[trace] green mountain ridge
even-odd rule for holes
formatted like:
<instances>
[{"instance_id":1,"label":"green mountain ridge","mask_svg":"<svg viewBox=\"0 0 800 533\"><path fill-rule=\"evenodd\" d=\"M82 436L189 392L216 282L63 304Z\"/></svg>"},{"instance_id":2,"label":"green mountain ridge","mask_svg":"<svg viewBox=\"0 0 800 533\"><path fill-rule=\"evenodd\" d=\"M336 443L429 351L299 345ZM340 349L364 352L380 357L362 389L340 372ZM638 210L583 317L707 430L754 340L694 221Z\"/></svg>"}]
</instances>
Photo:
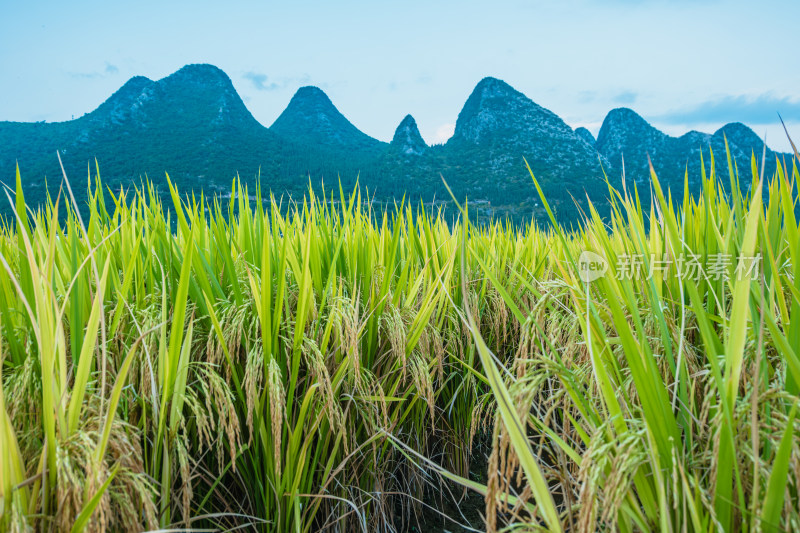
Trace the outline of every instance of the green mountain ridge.
<instances>
[{"instance_id":1,"label":"green mountain ridge","mask_svg":"<svg viewBox=\"0 0 800 533\"><path fill-rule=\"evenodd\" d=\"M42 203L47 188L55 192L62 178L55 150L59 151L80 202L86 194L79 185L96 158L105 184L114 189L139 184L147 176L164 195L167 172L183 193L226 194L235 175L252 188L259 179L264 190L300 198L310 184L318 189L323 180L329 190L360 185L370 191L371 200L388 205L404 196L407 200L439 203L450 198L442 183L443 176L459 198L469 198L479 215L510 217L517 220L544 215L524 161L529 164L561 220L572 221L577 215L575 201L586 207L586 196L601 203L607 192L603 171L613 180L622 174L624 154L626 180L646 181L648 154L664 183L682 186L684 171L688 168L693 184L699 179L700 150L724 151L725 135L737 166L748 165L751 152L761 154L761 142L754 132L740 123L728 124L712 135L692 131L677 139L660 132L629 108L612 110L605 120L596 141L585 128L572 129L563 120L501 80L489 77L478 82L459 114L453 137L443 145L427 146L410 114L401 121L390 144L368 136L345 118L319 87L301 87L275 122L268 129L252 116L224 71L210 65L188 65L157 82L141 76L132 78L95 110L75 120L53 123L0 122L0 181L11 183L18 162L28 203ZM8 206L0 205L0 214L10 214ZM769 150L769 159L779 155Z\"/></svg>"},{"instance_id":2,"label":"green mountain ridge","mask_svg":"<svg viewBox=\"0 0 800 533\"><path fill-rule=\"evenodd\" d=\"M359 130L342 115L322 90L312 85L299 88L286 108L270 127L271 131L288 138L311 144L317 144L328 148L370 151L379 151L385 144L367 135Z\"/></svg>"},{"instance_id":3,"label":"green mountain ridge","mask_svg":"<svg viewBox=\"0 0 800 533\"><path fill-rule=\"evenodd\" d=\"M422 155L428 148L418 129L415 119L410 114L405 116L397 128L390 144L398 149L403 153L409 155Z\"/></svg>"},{"instance_id":4,"label":"green mountain ridge","mask_svg":"<svg viewBox=\"0 0 800 533\"><path fill-rule=\"evenodd\" d=\"M596 143L597 150L607 158L612 168L622 171L624 165L626 179L639 183L646 183L650 175L648 156L652 162L654 169L661 180L668 184L682 184L684 176L688 174L690 185L695 189L699 186L701 174L701 150L706 164L706 172L710 171L710 149L721 164L717 169L727 176L726 138L733 160L739 168L749 169L751 155L755 155L760 165L765 143L750 128L741 123L729 123L712 134L691 131L679 137L672 137L656 129L634 111L627 108L618 108L609 112L601 127ZM782 155L767 148L765 174L769 175L774 172L776 159ZM680 197L683 191L673 190Z\"/></svg>"}]
</instances>

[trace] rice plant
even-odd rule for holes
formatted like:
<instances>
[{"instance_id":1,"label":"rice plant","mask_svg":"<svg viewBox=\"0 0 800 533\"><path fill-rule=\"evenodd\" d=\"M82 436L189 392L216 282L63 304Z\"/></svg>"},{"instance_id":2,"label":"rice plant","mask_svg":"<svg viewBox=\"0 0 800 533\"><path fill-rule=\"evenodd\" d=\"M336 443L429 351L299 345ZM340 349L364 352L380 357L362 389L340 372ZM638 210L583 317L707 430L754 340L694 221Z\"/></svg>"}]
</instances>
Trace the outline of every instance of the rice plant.
<instances>
[{"instance_id":1,"label":"rice plant","mask_svg":"<svg viewBox=\"0 0 800 533\"><path fill-rule=\"evenodd\" d=\"M644 210L637 191L610 189L611 215L605 221L591 205L580 230L569 233L557 227L552 231L552 282L526 280L526 268L511 270L528 289L539 293L545 312L526 309L513 315L532 335L518 364L526 371L492 384L502 416L497 418L487 497L487 530L496 530L498 512L505 512L525 524L566 530L675 531L780 531L800 528L797 484L800 462L797 435L799 313L797 166L779 162L777 174L768 181L759 175L754 157L751 183L744 195L737 170L729 164L729 195L714 173L704 177L702 194L696 198L685 194L682 206L675 206L652 172L652 208ZM622 258L641 257L645 277L604 275L592 280L584 277L579 255L589 251L610 261L610 272L622 273ZM537 462L558 502L558 524L549 517L553 504L540 494L538 475L529 475L524 462ZM686 255L698 258L699 273L691 277L677 268L663 269ZM483 342L478 326L472 328L488 376L497 361ZM758 259L756 269L740 273L741 259ZM504 290L508 306L514 309L516 291ZM718 269L711 256L734 258ZM516 491L522 497L511 502L506 496ZM531 441L521 438L525 426Z\"/></svg>"},{"instance_id":2,"label":"rice plant","mask_svg":"<svg viewBox=\"0 0 800 533\"><path fill-rule=\"evenodd\" d=\"M754 158L749 185L743 186L734 166L723 181L712 168L697 196L686 194L677 206L653 174L650 205L642 205L639 191L609 188L609 213L591 206L577 230L531 223L523 228L496 222L479 227L469 224L468 205L458 221L400 202L392 212L374 212L359 191L327 191L291 204L233 182L228 198L185 195L169 184L170 207L149 182L128 190L104 190L97 171L86 206L76 205L68 182L43 206L26 206L18 173L16 190L6 191L16 216L0 228L0 460L0 529L12 531L127 531L210 528L262 531L405 531L423 522L444 489L458 483L485 496L485 526L490 532L503 528L583 531L782 530L799 528L800 447L795 439L800 359L800 242L796 163L779 162L775 176L762 177ZM480 441L491 445L485 482L474 481L473 450ZM608 273L588 282L582 258L589 251L607 262ZM709 267L721 256L762 258L758 269L742 277L737 261ZM666 266L687 255L695 259L701 275L691 279ZM640 257L645 276L616 276L630 256Z\"/></svg>"}]
</instances>

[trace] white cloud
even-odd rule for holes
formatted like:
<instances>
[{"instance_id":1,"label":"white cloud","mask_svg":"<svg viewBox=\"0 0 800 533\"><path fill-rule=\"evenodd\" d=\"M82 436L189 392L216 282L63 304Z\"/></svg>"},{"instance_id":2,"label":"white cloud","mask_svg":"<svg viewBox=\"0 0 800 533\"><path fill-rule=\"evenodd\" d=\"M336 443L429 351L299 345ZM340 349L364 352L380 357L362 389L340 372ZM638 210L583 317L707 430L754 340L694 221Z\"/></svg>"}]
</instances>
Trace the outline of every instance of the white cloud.
<instances>
[{"instance_id":1,"label":"white cloud","mask_svg":"<svg viewBox=\"0 0 800 533\"><path fill-rule=\"evenodd\" d=\"M756 95L727 95L710 99L704 102L668 112L653 118L662 122L676 124L707 123L740 121L746 123L763 124L778 123L778 113L786 120L796 121L800 120L800 99L792 96L781 96L769 92Z\"/></svg>"},{"instance_id":2,"label":"white cloud","mask_svg":"<svg viewBox=\"0 0 800 533\"><path fill-rule=\"evenodd\" d=\"M431 144L441 144L446 142L449 138L453 136L455 128L455 124L451 123L446 123L448 124L443 124L437 127L434 134L432 139Z\"/></svg>"}]
</instances>

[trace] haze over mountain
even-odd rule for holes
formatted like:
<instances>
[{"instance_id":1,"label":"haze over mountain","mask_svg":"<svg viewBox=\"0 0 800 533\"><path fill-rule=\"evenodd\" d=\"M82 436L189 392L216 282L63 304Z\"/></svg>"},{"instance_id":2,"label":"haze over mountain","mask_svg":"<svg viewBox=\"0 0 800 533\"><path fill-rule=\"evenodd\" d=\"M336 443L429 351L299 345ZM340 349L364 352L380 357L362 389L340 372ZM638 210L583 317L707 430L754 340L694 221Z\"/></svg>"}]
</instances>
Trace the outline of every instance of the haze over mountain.
<instances>
[{"instance_id":1,"label":"haze over mountain","mask_svg":"<svg viewBox=\"0 0 800 533\"><path fill-rule=\"evenodd\" d=\"M658 131L631 109L614 109L608 114L596 140L584 127L574 130L558 117L499 79L488 77L478 83L458 115L454 134L445 145L427 146L410 114L401 121L390 144L364 134L338 111L326 94L317 87L301 87L278 118L268 129L253 118L224 72L210 65L189 65L158 81L134 76L97 109L77 119L56 124L0 122L0 180L11 184L18 162L28 202L42 202L46 183L55 192L62 176L55 153L59 150L76 193L80 193L88 162L97 158L104 183L115 188L139 183L146 175L161 191L165 191L165 171L184 193L203 190L208 194L225 194L237 173L245 183L253 186L260 172L261 185L279 195L301 196L311 182L316 189L324 178L327 188L354 187L357 178L375 200L389 203L401 197L422 202L450 199L441 182L442 175L460 198L468 197L481 213L524 219L532 214L544 215L525 163L526 159L561 220L575 220L575 200L584 203L586 195L601 203L607 192L603 171L614 181L622 174L623 155L626 179L642 182L648 179L648 154L663 182L681 195L686 168L693 184L700 176L700 151L711 147L723 161L725 135L738 168L749 169L751 153L761 155L762 141L744 124L730 123L711 135L692 131L676 139ZM768 151L769 173L778 154Z\"/></svg>"}]
</instances>

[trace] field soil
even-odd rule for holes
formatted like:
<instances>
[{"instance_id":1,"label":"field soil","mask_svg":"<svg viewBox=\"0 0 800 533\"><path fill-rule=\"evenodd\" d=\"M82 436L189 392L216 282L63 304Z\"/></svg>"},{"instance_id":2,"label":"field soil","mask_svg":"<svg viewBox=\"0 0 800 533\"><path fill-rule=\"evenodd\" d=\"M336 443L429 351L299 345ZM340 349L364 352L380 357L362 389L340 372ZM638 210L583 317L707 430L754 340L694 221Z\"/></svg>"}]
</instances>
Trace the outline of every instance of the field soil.
<instances>
[{"instance_id":1,"label":"field soil","mask_svg":"<svg viewBox=\"0 0 800 533\"><path fill-rule=\"evenodd\" d=\"M485 508L484 496L472 490L466 490L461 486L438 476L428 492L419 522L407 529L409 533L464 533L477 531L481 532L485 531L485 524L484 520ZM485 485L487 480L488 455L491 451L490 440L485 438L474 446L469 475L470 479Z\"/></svg>"}]
</instances>

